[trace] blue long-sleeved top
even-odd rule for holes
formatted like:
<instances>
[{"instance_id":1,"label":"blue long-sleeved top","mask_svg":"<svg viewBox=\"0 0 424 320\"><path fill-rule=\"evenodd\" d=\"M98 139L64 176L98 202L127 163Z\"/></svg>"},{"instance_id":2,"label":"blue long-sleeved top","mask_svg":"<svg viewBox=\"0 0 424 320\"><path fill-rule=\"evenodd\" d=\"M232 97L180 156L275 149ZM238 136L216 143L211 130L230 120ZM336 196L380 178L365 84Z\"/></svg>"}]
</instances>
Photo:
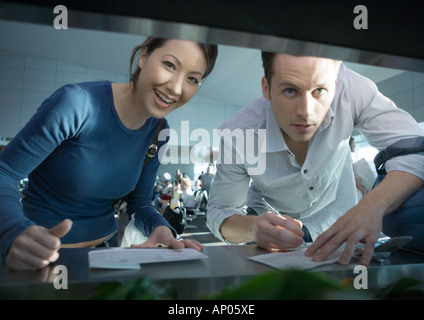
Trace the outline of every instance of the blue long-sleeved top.
<instances>
[{"instance_id":1,"label":"blue long-sleeved top","mask_svg":"<svg viewBox=\"0 0 424 320\"><path fill-rule=\"evenodd\" d=\"M143 231L148 237L157 225L167 225L175 232L169 224L151 205L151 198L159 163L158 157L153 158L142 171L145 155L151 143L158 120L151 116L140 129L132 130L125 127L119 118L114 105L110 82L89 82L64 86L47 98L27 124L0 154L0 243L1 257L5 257L10 246L16 237L28 227L35 224L50 228L67 218L74 222L71 231L62 238L62 243L73 243L98 239L114 232L118 228L113 212L112 200L125 195L133 190L128 200L127 210L129 214L136 213L137 217L143 221ZM24 191L24 197L20 202L19 181L26 177L30 180L28 186ZM162 146L167 142L159 141L158 148ZM169 127L165 120L165 128Z\"/></svg>"}]
</instances>

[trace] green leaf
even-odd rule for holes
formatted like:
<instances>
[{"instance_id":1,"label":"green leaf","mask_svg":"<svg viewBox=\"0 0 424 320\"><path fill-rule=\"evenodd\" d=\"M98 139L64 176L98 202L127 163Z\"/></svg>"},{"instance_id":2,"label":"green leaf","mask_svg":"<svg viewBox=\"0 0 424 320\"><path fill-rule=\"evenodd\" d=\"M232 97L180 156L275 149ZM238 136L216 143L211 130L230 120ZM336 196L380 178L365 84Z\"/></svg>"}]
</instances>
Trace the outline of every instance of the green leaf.
<instances>
[{"instance_id":1,"label":"green leaf","mask_svg":"<svg viewBox=\"0 0 424 320\"><path fill-rule=\"evenodd\" d=\"M140 277L140 278L122 283L118 282L109 282L99 285L93 295L88 298L91 300L147 300L170 299L175 298L175 292L168 286L159 286L156 284L151 282L144 277Z\"/></svg>"},{"instance_id":2,"label":"green leaf","mask_svg":"<svg viewBox=\"0 0 424 320\"><path fill-rule=\"evenodd\" d=\"M375 297L379 299L393 300L394 299L424 299L424 292L416 287L423 284L419 280L411 278L404 277L385 288L380 290L375 293Z\"/></svg>"},{"instance_id":3,"label":"green leaf","mask_svg":"<svg viewBox=\"0 0 424 320\"><path fill-rule=\"evenodd\" d=\"M260 300L301 299L371 299L366 293L356 290L349 286L342 284L335 279L321 273L299 270L278 270L255 276L239 286L227 289L220 293L212 297L212 299L220 299L224 300L235 299L256 299Z\"/></svg>"}]
</instances>

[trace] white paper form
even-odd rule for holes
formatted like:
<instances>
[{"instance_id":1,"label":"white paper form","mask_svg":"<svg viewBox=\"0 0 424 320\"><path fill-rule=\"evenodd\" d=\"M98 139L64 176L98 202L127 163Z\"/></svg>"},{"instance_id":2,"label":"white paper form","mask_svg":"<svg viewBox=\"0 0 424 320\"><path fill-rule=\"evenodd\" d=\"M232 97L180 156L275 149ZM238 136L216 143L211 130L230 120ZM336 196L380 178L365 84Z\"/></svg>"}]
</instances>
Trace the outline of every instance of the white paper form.
<instances>
[{"instance_id":1,"label":"white paper form","mask_svg":"<svg viewBox=\"0 0 424 320\"><path fill-rule=\"evenodd\" d=\"M319 262L314 262L312 258L304 255L306 248L301 248L294 250L290 251L269 253L255 256L249 257L249 259L265 264L278 269L311 269L320 266L334 263L338 261L343 251L337 251L330 255L326 260Z\"/></svg>"},{"instance_id":2,"label":"white paper form","mask_svg":"<svg viewBox=\"0 0 424 320\"><path fill-rule=\"evenodd\" d=\"M109 249L97 250L89 251L88 255L90 268L126 269L140 269L140 264L179 261L201 259L207 258L206 254L190 248L179 249L157 248L111 248Z\"/></svg>"}]
</instances>

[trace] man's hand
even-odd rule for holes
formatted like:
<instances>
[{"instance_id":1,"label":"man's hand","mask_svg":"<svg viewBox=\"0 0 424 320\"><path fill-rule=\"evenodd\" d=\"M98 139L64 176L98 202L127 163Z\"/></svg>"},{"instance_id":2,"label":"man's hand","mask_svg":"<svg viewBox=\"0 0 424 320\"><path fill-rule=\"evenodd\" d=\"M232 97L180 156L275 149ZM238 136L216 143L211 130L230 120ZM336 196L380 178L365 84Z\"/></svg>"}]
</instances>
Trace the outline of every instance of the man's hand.
<instances>
[{"instance_id":1,"label":"man's hand","mask_svg":"<svg viewBox=\"0 0 424 320\"><path fill-rule=\"evenodd\" d=\"M58 252L61 243L60 238L67 234L70 230L72 226L72 223L68 218L52 228L48 229L36 225L29 227L24 231L14 240L6 257L6 264L10 269L19 270L27 270L40 269L46 267L48 264L57 260L59 256Z\"/></svg>"},{"instance_id":2,"label":"man's hand","mask_svg":"<svg viewBox=\"0 0 424 320\"><path fill-rule=\"evenodd\" d=\"M303 241L304 232L302 230L303 223L286 215L280 216L270 212L266 212L258 218L256 225L256 236L255 234L256 243L261 247L268 249L282 249L295 248L301 245Z\"/></svg>"},{"instance_id":3,"label":"man's hand","mask_svg":"<svg viewBox=\"0 0 424 320\"><path fill-rule=\"evenodd\" d=\"M204 247L202 244L194 240L182 240L180 241L175 238L172 232L168 227L164 226L157 226L154 230L150 236L147 241L141 244L134 244L130 246L134 248L139 248L156 247L162 245L174 249L191 248L200 251L202 251Z\"/></svg>"},{"instance_id":4,"label":"man's hand","mask_svg":"<svg viewBox=\"0 0 424 320\"><path fill-rule=\"evenodd\" d=\"M302 222L285 215L281 216L271 212L266 212L258 216L236 214L224 220L221 226L221 232L225 239L234 243L245 243L255 241L261 247L268 249L284 249L297 247L303 243L303 238L304 234L302 230Z\"/></svg>"},{"instance_id":5,"label":"man's hand","mask_svg":"<svg viewBox=\"0 0 424 320\"><path fill-rule=\"evenodd\" d=\"M374 249L374 245L379 238L382 227L382 221L383 213L375 208L363 208L365 206L357 205L342 216L326 231L317 238L310 247L306 250L305 255L312 256L314 261L320 261L324 260L332 253L339 248L342 243L346 242L345 248L339 260L339 264L348 265L356 248L357 242L362 242L366 245L360 260L361 265L368 265L372 257Z\"/></svg>"},{"instance_id":6,"label":"man's hand","mask_svg":"<svg viewBox=\"0 0 424 320\"><path fill-rule=\"evenodd\" d=\"M323 261L346 241L346 246L339 260L341 264L348 264L354 253L357 243L361 242L365 243L365 249L359 262L364 265L368 265L372 257L374 250L374 245L380 235L382 228L383 216L391 212L397 208L420 188L424 186L424 181L409 173L398 171L391 171L386 176L381 183L363 197L359 203L342 216L326 231L318 237L310 247L306 250L305 255L310 256L316 261Z\"/></svg>"}]
</instances>

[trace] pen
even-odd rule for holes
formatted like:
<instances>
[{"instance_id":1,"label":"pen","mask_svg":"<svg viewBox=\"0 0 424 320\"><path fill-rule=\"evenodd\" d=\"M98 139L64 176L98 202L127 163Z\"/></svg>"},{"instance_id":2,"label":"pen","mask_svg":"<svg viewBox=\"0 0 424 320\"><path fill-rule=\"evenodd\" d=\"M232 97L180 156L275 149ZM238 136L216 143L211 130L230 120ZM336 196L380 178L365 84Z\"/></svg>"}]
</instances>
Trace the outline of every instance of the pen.
<instances>
[{"instance_id":1,"label":"pen","mask_svg":"<svg viewBox=\"0 0 424 320\"><path fill-rule=\"evenodd\" d=\"M263 202L270 211L278 215L282 216L279 212L268 203L265 198L262 197L262 200ZM303 244L305 244L305 240L303 238Z\"/></svg>"},{"instance_id":2,"label":"pen","mask_svg":"<svg viewBox=\"0 0 424 320\"><path fill-rule=\"evenodd\" d=\"M262 200L263 202L267 207L270 211L278 215L282 215L280 213L267 202L265 198L262 197Z\"/></svg>"}]
</instances>

